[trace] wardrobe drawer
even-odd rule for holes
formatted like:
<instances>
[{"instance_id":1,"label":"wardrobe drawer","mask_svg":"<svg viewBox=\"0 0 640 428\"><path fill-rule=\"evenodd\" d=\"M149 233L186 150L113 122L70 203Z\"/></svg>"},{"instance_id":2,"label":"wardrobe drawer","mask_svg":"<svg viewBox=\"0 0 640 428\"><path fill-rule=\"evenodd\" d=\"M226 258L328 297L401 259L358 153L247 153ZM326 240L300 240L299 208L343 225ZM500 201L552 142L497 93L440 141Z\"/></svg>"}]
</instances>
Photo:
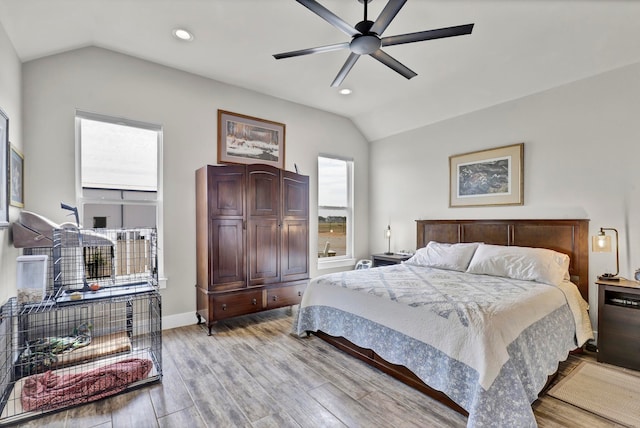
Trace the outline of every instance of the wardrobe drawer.
<instances>
[{"instance_id":1,"label":"wardrobe drawer","mask_svg":"<svg viewBox=\"0 0 640 428\"><path fill-rule=\"evenodd\" d=\"M255 312L262 310L262 291L256 290L257 291L239 292L235 292L231 294L215 295L210 295L210 304L213 311L213 320L219 320Z\"/></svg>"},{"instance_id":2,"label":"wardrobe drawer","mask_svg":"<svg viewBox=\"0 0 640 428\"><path fill-rule=\"evenodd\" d=\"M307 285L307 281L303 281L284 286L275 287L267 290L267 294L266 307L269 309L286 306L292 306L300 303L302 296Z\"/></svg>"}]
</instances>

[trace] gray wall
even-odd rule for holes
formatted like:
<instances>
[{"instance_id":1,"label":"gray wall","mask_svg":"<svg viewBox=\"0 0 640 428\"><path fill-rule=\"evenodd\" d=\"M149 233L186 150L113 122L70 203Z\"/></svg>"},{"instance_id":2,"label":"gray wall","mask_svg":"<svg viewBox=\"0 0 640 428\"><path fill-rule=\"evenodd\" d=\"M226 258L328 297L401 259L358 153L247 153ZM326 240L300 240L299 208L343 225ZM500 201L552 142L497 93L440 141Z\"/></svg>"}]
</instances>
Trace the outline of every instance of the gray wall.
<instances>
[{"instance_id":1,"label":"gray wall","mask_svg":"<svg viewBox=\"0 0 640 428\"><path fill-rule=\"evenodd\" d=\"M21 86L21 63L1 24L0 26L0 106L9 118L9 140L14 146L23 152L22 123ZM16 258L20 253L10 243L9 229L0 229L0 304L4 303L9 297L15 296ZM18 208L9 207L9 220L13 222L19 213Z\"/></svg>"},{"instance_id":2,"label":"gray wall","mask_svg":"<svg viewBox=\"0 0 640 428\"><path fill-rule=\"evenodd\" d=\"M371 146L370 180L372 189L370 211L371 251L381 251L387 247L381 232L389 221L394 231L392 249L415 248L416 234L415 219L535 218L590 218L590 233L595 235L601 226L619 229L621 275L630 279L640 264L640 126L640 64L635 64L540 93L374 142ZM448 208L449 170L450 155L524 142L524 206L459 208ZM615 255L611 253L590 253L590 279L595 280L598 274L615 270ZM594 285L590 288L591 316L595 319L597 300L596 290Z\"/></svg>"},{"instance_id":3,"label":"gray wall","mask_svg":"<svg viewBox=\"0 0 640 428\"><path fill-rule=\"evenodd\" d=\"M286 169L293 170L295 162L302 173L310 176L311 231L317 230L317 154L328 153L354 158L356 167L356 257L368 255L368 143L349 119L169 68L103 49L90 47L23 63L23 83L26 186L25 193L26 209L40 213L58 222L66 220L59 202L75 203L74 140L74 119L75 109L159 124L164 126L164 247L167 287L162 292L165 327L195 322L195 170L203 165L216 163L217 108L271 120L286 124ZM315 251L311 251L311 275L317 275ZM310 247L317 248L317 239L312 233Z\"/></svg>"}]
</instances>

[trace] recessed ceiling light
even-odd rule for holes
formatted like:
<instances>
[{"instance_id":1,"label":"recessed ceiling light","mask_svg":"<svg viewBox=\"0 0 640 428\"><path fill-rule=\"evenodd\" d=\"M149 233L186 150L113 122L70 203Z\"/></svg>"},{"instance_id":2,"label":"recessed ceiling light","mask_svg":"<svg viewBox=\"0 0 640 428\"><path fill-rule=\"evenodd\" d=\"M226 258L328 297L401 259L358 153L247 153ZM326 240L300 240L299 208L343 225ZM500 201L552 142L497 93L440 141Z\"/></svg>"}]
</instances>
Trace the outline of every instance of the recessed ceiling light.
<instances>
[{"instance_id":1,"label":"recessed ceiling light","mask_svg":"<svg viewBox=\"0 0 640 428\"><path fill-rule=\"evenodd\" d=\"M348 95L352 93L352 90L347 88L342 88L344 89L340 89L339 93L343 95Z\"/></svg>"},{"instance_id":2,"label":"recessed ceiling light","mask_svg":"<svg viewBox=\"0 0 640 428\"><path fill-rule=\"evenodd\" d=\"M187 30L181 28L177 28L172 31L174 37L184 41L189 41L193 40L194 37L192 33Z\"/></svg>"}]
</instances>

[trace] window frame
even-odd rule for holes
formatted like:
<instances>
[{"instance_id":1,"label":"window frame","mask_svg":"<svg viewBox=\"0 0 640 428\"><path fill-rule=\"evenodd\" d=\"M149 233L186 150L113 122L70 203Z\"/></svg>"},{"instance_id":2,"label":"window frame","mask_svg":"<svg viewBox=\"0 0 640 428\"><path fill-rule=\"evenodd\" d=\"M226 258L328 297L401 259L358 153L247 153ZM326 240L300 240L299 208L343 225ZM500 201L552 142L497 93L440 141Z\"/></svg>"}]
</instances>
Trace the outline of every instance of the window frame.
<instances>
[{"instance_id":1,"label":"window frame","mask_svg":"<svg viewBox=\"0 0 640 428\"><path fill-rule=\"evenodd\" d=\"M317 157L317 194L318 218L320 210L325 209L333 210L338 209L342 209L346 210L346 254L341 256L327 257L318 257L317 269L327 269L350 266L353 266L355 262L354 251L354 220L355 216L354 211L354 171L355 167L353 158L351 158L323 153L319 153ZM319 196L320 198L320 169L319 162L320 158L344 161L347 167L347 172L346 177L347 183L347 206L343 207L339 206L328 206L320 205ZM319 227L319 222L315 232L318 237Z\"/></svg>"},{"instance_id":2,"label":"window frame","mask_svg":"<svg viewBox=\"0 0 640 428\"><path fill-rule=\"evenodd\" d=\"M84 218L84 206L89 204L96 205L118 205L155 206L156 214L157 249L158 265L158 279L160 289L166 288L167 281L164 262L163 197L163 129L162 125L155 124L124 118L89 112L76 109L75 118L75 166L76 202L80 219ZM83 119L139 128L157 132L157 187L155 199L122 199L89 197L84 194L82 183L82 146L81 123ZM116 190L130 191L125 189L112 189Z\"/></svg>"}]
</instances>

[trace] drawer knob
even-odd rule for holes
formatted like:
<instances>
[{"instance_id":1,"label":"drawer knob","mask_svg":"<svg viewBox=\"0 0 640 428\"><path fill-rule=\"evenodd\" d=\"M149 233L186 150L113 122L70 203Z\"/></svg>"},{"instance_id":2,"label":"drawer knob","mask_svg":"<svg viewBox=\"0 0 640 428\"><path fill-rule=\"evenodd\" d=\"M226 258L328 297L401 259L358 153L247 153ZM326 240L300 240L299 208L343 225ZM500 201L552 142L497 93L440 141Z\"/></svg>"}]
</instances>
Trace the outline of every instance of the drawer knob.
<instances>
[{"instance_id":1,"label":"drawer knob","mask_svg":"<svg viewBox=\"0 0 640 428\"><path fill-rule=\"evenodd\" d=\"M298 291L298 297L301 297L302 295L302 291Z\"/></svg>"},{"instance_id":2,"label":"drawer knob","mask_svg":"<svg viewBox=\"0 0 640 428\"><path fill-rule=\"evenodd\" d=\"M226 311L227 307L227 306L226 304L222 304L222 310L225 311Z\"/></svg>"},{"instance_id":3,"label":"drawer knob","mask_svg":"<svg viewBox=\"0 0 640 428\"><path fill-rule=\"evenodd\" d=\"M275 296L274 294L273 299L274 302L278 300L278 296L276 294Z\"/></svg>"},{"instance_id":4,"label":"drawer knob","mask_svg":"<svg viewBox=\"0 0 640 428\"><path fill-rule=\"evenodd\" d=\"M252 304L255 305L257 304L257 300L255 299L256 298L252 299Z\"/></svg>"}]
</instances>

